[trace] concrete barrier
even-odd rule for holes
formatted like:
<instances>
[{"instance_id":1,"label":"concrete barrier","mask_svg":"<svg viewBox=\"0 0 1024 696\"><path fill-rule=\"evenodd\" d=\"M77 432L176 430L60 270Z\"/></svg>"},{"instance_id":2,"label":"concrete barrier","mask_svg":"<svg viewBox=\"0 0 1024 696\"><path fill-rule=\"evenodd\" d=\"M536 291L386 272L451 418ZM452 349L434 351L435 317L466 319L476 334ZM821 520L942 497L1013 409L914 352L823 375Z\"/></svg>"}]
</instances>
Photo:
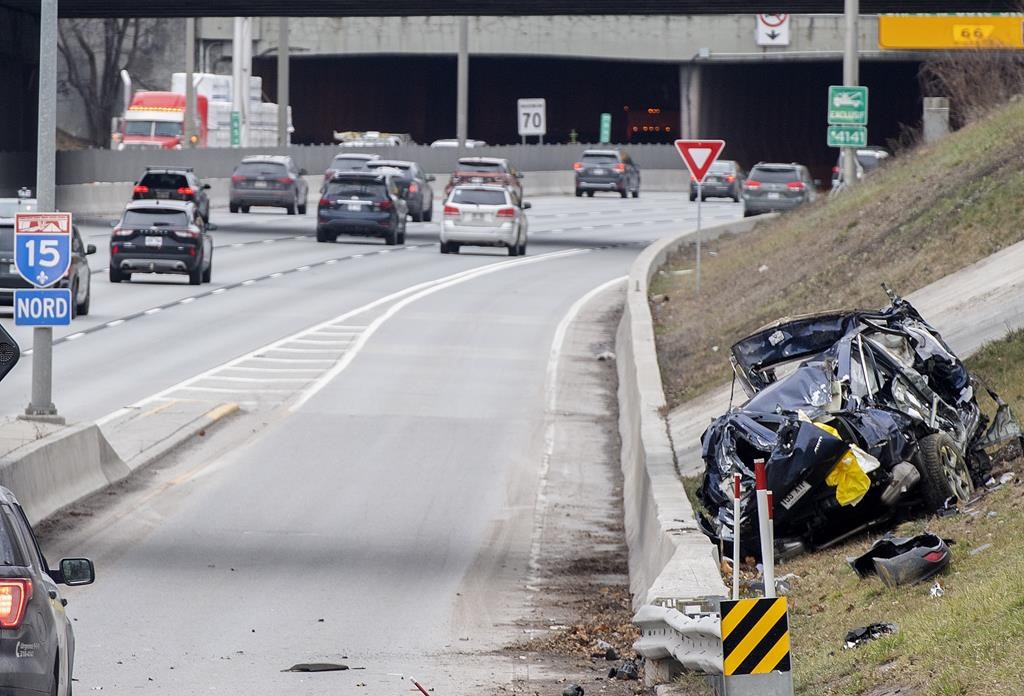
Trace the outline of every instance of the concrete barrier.
<instances>
[{"instance_id":1,"label":"concrete barrier","mask_svg":"<svg viewBox=\"0 0 1024 696\"><path fill-rule=\"evenodd\" d=\"M63 185L57 186L57 206L60 210L83 216L117 216L131 199L133 182L95 182L91 183ZM538 171L524 173L523 184L524 196L571 195L575 188L573 171ZM647 170L642 173L641 195L645 192L669 192L676 191L683 195L688 192L689 178L684 170ZM228 207L230 178L204 179L211 187L209 192L211 204L216 207ZM309 187L309 204L311 212L315 208L322 180L322 175L310 175L305 177ZM442 196L448 175L439 174L434 185L436 196Z\"/></svg>"},{"instance_id":2,"label":"concrete barrier","mask_svg":"<svg viewBox=\"0 0 1024 696\"><path fill-rule=\"evenodd\" d=\"M109 444L97 425L89 424L65 427L15 449L0 457L0 484L12 490L25 510L30 522L34 524L72 503L126 477L131 471Z\"/></svg>"},{"instance_id":3,"label":"concrete barrier","mask_svg":"<svg viewBox=\"0 0 1024 696\"><path fill-rule=\"evenodd\" d=\"M678 473L665 415L666 402L655 348L653 324L648 301L649 282L671 253L693 241L693 232L658 241L645 249L631 267L626 303L616 338L622 460L624 479L624 510L632 597L635 609L646 604L672 604L725 596L728 592L720 576L717 550L700 530ZM703 230L703 239L709 240L726 233L749 232L761 220L752 218Z\"/></svg>"}]
</instances>

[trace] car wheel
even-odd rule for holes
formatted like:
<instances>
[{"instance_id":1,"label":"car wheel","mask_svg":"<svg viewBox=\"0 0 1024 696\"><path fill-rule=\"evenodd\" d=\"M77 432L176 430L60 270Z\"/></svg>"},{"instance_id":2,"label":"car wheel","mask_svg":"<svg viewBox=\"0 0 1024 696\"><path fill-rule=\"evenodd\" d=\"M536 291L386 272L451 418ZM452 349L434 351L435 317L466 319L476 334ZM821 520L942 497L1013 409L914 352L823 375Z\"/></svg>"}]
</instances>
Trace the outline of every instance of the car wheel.
<instances>
[{"instance_id":1,"label":"car wheel","mask_svg":"<svg viewBox=\"0 0 1024 696\"><path fill-rule=\"evenodd\" d=\"M76 280L71 287L71 297L72 299L70 311L72 321L78 316L78 305L77 301L79 286L78 282Z\"/></svg>"},{"instance_id":2,"label":"car wheel","mask_svg":"<svg viewBox=\"0 0 1024 696\"><path fill-rule=\"evenodd\" d=\"M385 236L385 244L391 246L397 245L398 239L398 232L397 227L388 231Z\"/></svg>"},{"instance_id":3,"label":"car wheel","mask_svg":"<svg viewBox=\"0 0 1024 696\"><path fill-rule=\"evenodd\" d=\"M634 199L639 198L640 192L639 185L638 187L634 189L633 194L632 194Z\"/></svg>"},{"instance_id":4,"label":"car wheel","mask_svg":"<svg viewBox=\"0 0 1024 696\"><path fill-rule=\"evenodd\" d=\"M113 267L109 267L109 281L112 283L119 283L123 280L127 280L126 274Z\"/></svg>"},{"instance_id":5,"label":"car wheel","mask_svg":"<svg viewBox=\"0 0 1024 696\"><path fill-rule=\"evenodd\" d=\"M307 206L306 204L302 204L298 206L298 214L302 215L306 215L307 213Z\"/></svg>"},{"instance_id":6,"label":"car wheel","mask_svg":"<svg viewBox=\"0 0 1024 696\"><path fill-rule=\"evenodd\" d=\"M229 212L232 213L238 213L239 211L239 206L236 204L231 203L233 204L229 204Z\"/></svg>"},{"instance_id":7,"label":"car wheel","mask_svg":"<svg viewBox=\"0 0 1024 696\"><path fill-rule=\"evenodd\" d=\"M507 247L508 256L514 257L519 255L519 249L520 245L518 241L516 243Z\"/></svg>"},{"instance_id":8,"label":"car wheel","mask_svg":"<svg viewBox=\"0 0 1024 696\"><path fill-rule=\"evenodd\" d=\"M316 238L317 242L323 243L328 241L328 236L325 230L321 227L317 225L316 232Z\"/></svg>"},{"instance_id":9,"label":"car wheel","mask_svg":"<svg viewBox=\"0 0 1024 696\"><path fill-rule=\"evenodd\" d=\"M628 197L629 194L628 189L624 188L620 191L620 197L624 199Z\"/></svg>"},{"instance_id":10,"label":"car wheel","mask_svg":"<svg viewBox=\"0 0 1024 696\"><path fill-rule=\"evenodd\" d=\"M250 212L250 206L241 206L240 209L242 213L247 214Z\"/></svg>"},{"instance_id":11,"label":"car wheel","mask_svg":"<svg viewBox=\"0 0 1024 696\"><path fill-rule=\"evenodd\" d=\"M939 432L920 439L916 464L922 476L922 496L931 510L942 509L948 499L955 498L959 501L967 501L975 490L965 458L954 441L947 433Z\"/></svg>"},{"instance_id":12,"label":"car wheel","mask_svg":"<svg viewBox=\"0 0 1024 696\"><path fill-rule=\"evenodd\" d=\"M202 275L202 283L210 283L212 280L212 257L207 268Z\"/></svg>"},{"instance_id":13,"label":"car wheel","mask_svg":"<svg viewBox=\"0 0 1024 696\"><path fill-rule=\"evenodd\" d=\"M691 193L689 196L690 203L696 201L696 195L695 193Z\"/></svg>"},{"instance_id":14,"label":"car wheel","mask_svg":"<svg viewBox=\"0 0 1024 696\"><path fill-rule=\"evenodd\" d=\"M297 194L291 203L285 206L286 211L288 215L295 215L298 207L298 199Z\"/></svg>"},{"instance_id":15,"label":"car wheel","mask_svg":"<svg viewBox=\"0 0 1024 696\"><path fill-rule=\"evenodd\" d=\"M587 191L586 193L587 197L593 198L592 197L594 196L595 192L593 191Z\"/></svg>"},{"instance_id":16,"label":"car wheel","mask_svg":"<svg viewBox=\"0 0 1024 696\"><path fill-rule=\"evenodd\" d=\"M448 254L452 253L450 243L442 241L440 244L440 254Z\"/></svg>"},{"instance_id":17,"label":"car wheel","mask_svg":"<svg viewBox=\"0 0 1024 696\"><path fill-rule=\"evenodd\" d=\"M423 217L424 221L428 222L432 221L433 206L431 202L431 207L427 210Z\"/></svg>"},{"instance_id":18,"label":"car wheel","mask_svg":"<svg viewBox=\"0 0 1024 696\"><path fill-rule=\"evenodd\" d=\"M85 298L83 302L77 306L77 314L80 316L86 316L89 314L91 301L91 281L88 285Z\"/></svg>"},{"instance_id":19,"label":"car wheel","mask_svg":"<svg viewBox=\"0 0 1024 696\"><path fill-rule=\"evenodd\" d=\"M189 272L188 276L190 285L200 285L202 281L202 271L201 266L197 265L196 269Z\"/></svg>"},{"instance_id":20,"label":"car wheel","mask_svg":"<svg viewBox=\"0 0 1024 696\"><path fill-rule=\"evenodd\" d=\"M526 241L527 240L523 239L520 244L519 247L519 256L525 256L527 247Z\"/></svg>"},{"instance_id":21,"label":"car wheel","mask_svg":"<svg viewBox=\"0 0 1024 696\"><path fill-rule=\"evenodd\" d=\"M583 193L583 191L582 190L577 188L575 191L575 196L578 197L582 197Z\"/></svg>"}]
</instances>

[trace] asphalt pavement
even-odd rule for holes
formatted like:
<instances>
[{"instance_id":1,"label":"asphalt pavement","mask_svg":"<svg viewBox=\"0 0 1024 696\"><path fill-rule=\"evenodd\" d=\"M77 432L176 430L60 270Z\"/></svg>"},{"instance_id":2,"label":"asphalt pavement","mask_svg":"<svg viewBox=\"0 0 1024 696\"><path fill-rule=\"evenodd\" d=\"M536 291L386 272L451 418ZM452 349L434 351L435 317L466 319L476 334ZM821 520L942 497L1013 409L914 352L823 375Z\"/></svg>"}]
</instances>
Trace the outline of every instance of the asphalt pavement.
<instances>
[{"instance_id":1,"label":"asphalt pavement","mask_svg":"<svg viewBox=\"0 0 1024 696\"><path fill-rule=\"evenodd\" d=\"M502 659L479 657L515 639L510 589L526 587L543 472L549 467L550 403L568 411L593 409L593 404L571 404L572 369L559 370L561 339L580 298L624 274L643 246L661 236L693 228L697 208L682 195L646 194L641 199L544 197L532 200L528 256L508 259L503 250L469 249L456 256L439 254L436 223L410 223L406 246L387 248L379 240L345 239L334 245L314 242L312 217L215 212L214 283L194 288L182 278L151 276L114 286L105 280L106 250L93 256L93 313L56 332L54 401L69 420L95 420L145 405L179 401L239 402L243 411L200 444L184 450L44 541L49 557L83 553L97 562L97 584L67 592L77 635L76 692L256 694L405 693L409 674L443 694L469 693L468 681L502 683L512 676ZM2 413L17 414L29 399L30 356L3 382ZM308 675L279 671L297 662L342 662L365 670ZM737 204L707 202L703 214L708 226L741 217ZM102 249L110 230L96 225L81 231ZM31 347L30 331L13 331L23 348Z\"/></svg>"}]
</instances>

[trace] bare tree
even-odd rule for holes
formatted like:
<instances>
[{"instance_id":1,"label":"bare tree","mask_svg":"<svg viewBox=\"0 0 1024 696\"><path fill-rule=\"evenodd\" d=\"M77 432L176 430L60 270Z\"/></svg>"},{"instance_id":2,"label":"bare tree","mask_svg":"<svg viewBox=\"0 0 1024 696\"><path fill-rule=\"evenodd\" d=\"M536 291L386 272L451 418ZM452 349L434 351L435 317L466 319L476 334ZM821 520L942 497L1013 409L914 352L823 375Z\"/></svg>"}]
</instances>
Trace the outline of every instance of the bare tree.
<instances>
[{"instance_id":1,"label":"bare tree","mask_svg":"<svg viewBox=\"0 0 1024 696\"><path fill-rule=\"evenodd\" d=\"M97 147L109 146L111 118L121 111L121 84L119 73L122 68L134 73L147 62L157 34L154 20L134 18L101 19L63 19L59 24L59 50L64 66L64 88L75 92L80 98L88 126L88 138Z\"/></svg>"},{"instance_id":2,"label":"bare tree","mask_svg":"<svg viewBox=\"0 0 1024 696\"><path fill-rule=\"evenodd\" d=\"M981 117L1024 91L1024 57L1014 52L997 47L983 48L946 52L931 57L921 66L920 79L924 96L944 96L950 99L951 126L958 128Z\"/></svg>"}]
</instances>

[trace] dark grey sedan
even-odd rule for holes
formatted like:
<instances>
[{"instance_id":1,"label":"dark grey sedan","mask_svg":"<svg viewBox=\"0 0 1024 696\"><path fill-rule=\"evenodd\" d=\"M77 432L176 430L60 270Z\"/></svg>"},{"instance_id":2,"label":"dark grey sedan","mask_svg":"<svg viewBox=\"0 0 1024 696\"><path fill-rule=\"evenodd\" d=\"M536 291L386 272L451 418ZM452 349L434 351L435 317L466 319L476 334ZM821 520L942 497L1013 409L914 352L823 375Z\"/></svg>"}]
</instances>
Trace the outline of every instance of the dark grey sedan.
<instances>
[{"instance_id":1,"label":"dark grey sedan","mask_svg":"<svg viewBox=\"0 0 1024 696\"><path fill-rule=\"evenodd\" d=\"M408 213L415 222L431 221L433 212L433 190L431 184L435 179L434 175L427 174L416 162L380 159L367 162L366 167L367 171L376 172L390 171L401 196L407 203Z\"/></svg>"},{"instance_id":2,"label":"dark grey sedan","mask_svg":"<svg viewBox=\"0 0 1024 696\"><path fill-rule=\"evenodd\" d=\"M700 193L703 200L714 197L731 198L738 203L741 196L742 188L746 175L738 162L729 160L718 160L712 164L700 188ZM689 201L695 201L698 194L697 183L691 176Z\"/></svg>"}]
</instances>

